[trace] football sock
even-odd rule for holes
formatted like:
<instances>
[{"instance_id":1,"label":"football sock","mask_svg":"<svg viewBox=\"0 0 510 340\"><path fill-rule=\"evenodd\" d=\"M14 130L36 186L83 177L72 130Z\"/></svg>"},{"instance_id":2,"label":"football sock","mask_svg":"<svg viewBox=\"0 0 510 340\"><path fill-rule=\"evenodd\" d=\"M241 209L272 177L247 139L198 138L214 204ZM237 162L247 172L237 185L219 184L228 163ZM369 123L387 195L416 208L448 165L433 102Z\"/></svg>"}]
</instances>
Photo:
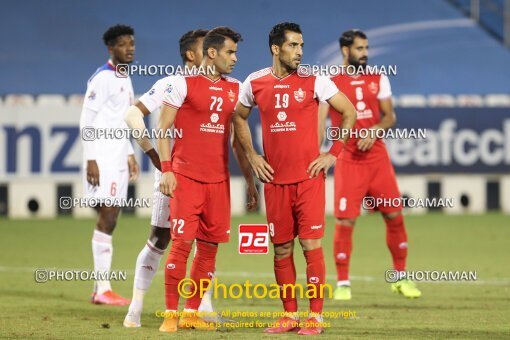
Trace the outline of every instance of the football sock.
<instances>
[{"instance_id":1,"label":"football sock","mask_svg":"<svg viewBox=\"0 0 510 340\"><path fill-rule=\"evenodd\" d=\"M281 286L285 284L290 284L294 286L296 282L296 271L294 263L293 254L289 256L281 259L274 258L274 270L277 284ZM285 312L297 312L297 299L293 287L286 287L285 291L281 291L281 298Z\"/></svg>"},{"instance_id":2,"label":"football sock","mask_svg":"<svg viewBox=\"0 0 510 340\"><path fill-rule=\"evenodd\" d=\"M344 225L337 223L335 228L334 243L334 251L335 261L337 272L337 278L338 282L342 282L342 285L350 285L349 276L349 268L350 258L352 250L352 235L354 227Z\"/></svg>"},{"instance_id":3,"label":"football sock","mask_svg":"<svg viewBox=\"0 0 510 340\"><path fill-rule=\"evenodd\" d=\"M393 261L393 266L395 270L400 271L405 271L407 253L408 245L407 240L407 236L403 219L403 215L399 215L399 216L393 219L385 219L386 227L386 237L387 245L391 253Z\"/></svg>"},{"instance_id":4,"label":"football sock","mask_svg":"<svg viewBox=\"0 0 510 340\"><path fill-rule=\"evenodd\" d=\"M306 271L307 279L307 284L311 284L315 285L316 296L310 298L310 311L314 313L321 313L322 311L324 299L324 293L323 289L325 282L325 265L322 247L311 250L304 252L307 265Z\"/></svg>"},{"instance_id":5,"label":"football sock","mask_svg":"<svg viewBox=\"0 0 510 340\"><path fill-rule=\"evenodd\" d=\"M187 261L189 254L191 250L192 244L181 240L177 240L172 243L165 266L165 290L166 310L178 310L179 295L178 286L180 281L185 278Z\"/></svg>"},{"instance_id":6,"label":"football sock","mask_svg":"<svg viewBox=\"0 0 510 340\"><path fill-rule=\"evenodd\" d=\"M212 280L213 274L215 271L216 254L219 246L196 240L196 251L190 273L190 277L196 284L198 288L195 294L187 299L185 308L195 310L199 308L201 300L200 293L200 288L208 289L208 283L201 284L200 280Z\"/></svg>"},{"instance_id":7,"label":"football sock","mask_svg":"<svg viewBox=\"0 0 510 340\"><path fill-rule=\"evenodd\" d=\"M92 248L94 264L94 272L109 272L111 268L113 248L112 245L112 236L97 230L94 230L92 241ZM95 286L94 290L96 294L102 294L107 291L111 289L111 285L109 280L95 280Z\"/></svg>"},{"instance_id":8,"label":"football sock","mask_svg":"<svg viewBox=\"0 0 510 340\"><path fill-rule=\"evenodd\" d=\"M158 249L148 240L146 244L139 254L136 263L132 301L129 308L130 311L141 312L143 307L143 299L146 292L150 286L154 276L159 266L161 258L164 253L164 250Z\"/></svg>"}]
</instances>

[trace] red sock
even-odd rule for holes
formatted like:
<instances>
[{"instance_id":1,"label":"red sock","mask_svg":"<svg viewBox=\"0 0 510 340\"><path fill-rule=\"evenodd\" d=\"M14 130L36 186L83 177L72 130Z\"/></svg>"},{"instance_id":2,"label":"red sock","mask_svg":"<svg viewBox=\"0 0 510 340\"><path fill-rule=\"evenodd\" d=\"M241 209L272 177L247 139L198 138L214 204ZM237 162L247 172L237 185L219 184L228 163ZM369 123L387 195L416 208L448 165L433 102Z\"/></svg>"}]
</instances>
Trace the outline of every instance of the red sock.
<instances>
[{"instance_id":1,"label":"red sock","mask_svg":"<svg viewBox=\"0 0 510 340\"><path fill-rule=\"evenodd\" d=\"M192 245L192 244L179 240L172 242L172 243L166 263L165 270L165 288L166 310L177 310L179 299L178 285L181 280L185 278L187 261Z\"/></svg>"},{"instance_id":2,"label":"red sock","mask_svg":"<svg viewBox=\"0 0 510 340\"><path fill-rule=\"evenodd\" d=\"M201 302L200 289L204 288L203 293L209 284L206 280L203 285L200 281L206 279L211 281L215 268L216 255L219 246L197 240L196 243L197 250L191 268L190 277L196 284L198 288L195 295L188 298L186 302L185 308L198 310Z\"/></svg>"},{"instance_id":3,"label":"red sock","mask_svg":"<svg viewBox=\"0 0 510 340\"><path fill-rule=\"evenodd\" d=\"M334 253L337 272L337 281L345 281L349 280L349 269L350 257L352 250L352 237L353 227L340 224L336 224L334 239Z\"/></svg>"},{"instance_id":4,"label":"red sock","mask_svg":"<svg viewBox=\"0 0 510 340\"><path fill-rule=\"evenodd\" d=\"M307 277L307 283L315 285L316 287L317 296L310 299L310 311L316 313L321 313L322 311L324 299L324 290L321 294L321 288L325 283L325 265L322 247L308 251L305 251L304 253L307 265L306 271Z\"/></svg>"},{"instance_id":5,"label":"red sock","mask_svg":"<svg viewBox=\"0 0 510 340\"><path fill-rule=\"evenodd\" d=\"M290 284L295 285L296 281L296 271L294 263L293 254L289 255L291 256L285 258L279 259L274 258L274 270L277 284L281 286L285 284ZM294 290L290 287L286 287L285 294L283 290L281 293L281 299L283 303L284 309L287 312L297 312L297 299Z\"/></svg>"},{"instance_id":6,"label":"red sock","mask_svg":"<svg viewBox=\"0 0 510 340\"><path fill-rule=\"evenodd\" d=\"M401 271L405 271L408 244L407 241L407 236L403 220L403 216L399 214L399 216L393 219L385 219L386 227L386 237L387 245L391 253L393 261L393 266L395 270Z\"/></svg>"}]
</instances>

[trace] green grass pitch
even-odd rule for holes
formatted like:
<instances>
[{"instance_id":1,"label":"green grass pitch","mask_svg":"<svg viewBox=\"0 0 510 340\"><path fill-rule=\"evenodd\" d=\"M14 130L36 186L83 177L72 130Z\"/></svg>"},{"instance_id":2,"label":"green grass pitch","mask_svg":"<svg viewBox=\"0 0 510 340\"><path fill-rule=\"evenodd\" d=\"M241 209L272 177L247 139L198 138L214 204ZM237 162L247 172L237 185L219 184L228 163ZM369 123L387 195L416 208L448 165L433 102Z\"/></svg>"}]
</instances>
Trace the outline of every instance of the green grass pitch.
<instances>
[{"instance_id":1,"label":"green grass pitch","mask_svg":"<svg viewBox=\"0 0 510 340\"><path fill-rule=\"evenodd\" d=\"M325 311L350 311L356 313L356 318L327 320L331 325L321 338L487 338L510 338L510 220L508 216L497 214L474 216L446 216L437 213L421 216L407 216L406 221L410 247L408 261L408 270L464 270L477 272L478 282L422 282L417 284L424 294L419 300L408 300L391 292L389 284L384 281L384 272L391 267L391 259L385 243L385 227L380 216L364 216L359 219L354 235L354 247L351 266L353 300L341 303L329 299L325 300ZM58 339L81 338L109 339L120 338L154 338L175 337L221 339L237 338L250 339L274 338L285 339L297 336L295 334L265 335L260 328L221 329L215 332L183 331L170 335L157 332L162 319L155 316L155 311L164 311L163 261L146 298L142 320L143 326L139 329L126 329L121 325L128 307L95 306L88 302L93 283L80 281L54 281L36 284L33 271L38 268L77 269L92 270L91 239L94 220L88 219L59 218L48 220L0 220L0 338L45 338ZM239 223L264 222L264 216L250 215L233 219L231 242L220 247L217 266L217 277L221 284L243 283L249 279L251 283L273 284L272 255L237 255L237 227ZM114 291L131 298L135 260L149 233L149 220L125 215L120 218L114 237L113 270L127 270L127 281L112 282ZM280 300L216 299L214 305L216 310L267 312L280 311ZM329 283L335 285L335 271L332 252L333 219L329 217L323 242ZM297 245L295 256L299 283L304 284L305 263L302 253ZM308 301L299 300L300 310L306 310ZM270 322L270 318L258 318L262 322ZM250 321L250 318L237 318L238 321Z\"/></svg>"}]
</instances>

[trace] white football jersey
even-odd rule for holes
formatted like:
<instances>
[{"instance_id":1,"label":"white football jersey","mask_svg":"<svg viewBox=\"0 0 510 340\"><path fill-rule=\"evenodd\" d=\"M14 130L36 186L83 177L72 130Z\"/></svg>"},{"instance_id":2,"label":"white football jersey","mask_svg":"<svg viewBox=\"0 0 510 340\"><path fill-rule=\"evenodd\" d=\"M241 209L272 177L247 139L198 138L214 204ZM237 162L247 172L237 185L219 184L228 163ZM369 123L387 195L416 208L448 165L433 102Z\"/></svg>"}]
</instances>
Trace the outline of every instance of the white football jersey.
<instances>
[{"instance_id":1,"label":"white football jersey","mask_svg":"<svg viewBox=\"0 0 510 340\"><path fill-rule=\"evenodd\" d=\"M134 100L134 93L130 77L117 77L113 64L110 61L96 70L88 82L83 107L97 113L92 126L96 129L95 140L92 142L91 157L95 159L100 170L105 169L115 169L120 170L128 168L128 155L133 153L131 142L127 133L128 127L124 120L124 116L129 106L133 104ZM125 130L116 136L112 136L111 132L117 129ZM86 134L86 131L82 131L82 140ZM111 133L105 137L105 134ZM86 164L85 158L83 163Z\"/></svg>"}]
</instances>

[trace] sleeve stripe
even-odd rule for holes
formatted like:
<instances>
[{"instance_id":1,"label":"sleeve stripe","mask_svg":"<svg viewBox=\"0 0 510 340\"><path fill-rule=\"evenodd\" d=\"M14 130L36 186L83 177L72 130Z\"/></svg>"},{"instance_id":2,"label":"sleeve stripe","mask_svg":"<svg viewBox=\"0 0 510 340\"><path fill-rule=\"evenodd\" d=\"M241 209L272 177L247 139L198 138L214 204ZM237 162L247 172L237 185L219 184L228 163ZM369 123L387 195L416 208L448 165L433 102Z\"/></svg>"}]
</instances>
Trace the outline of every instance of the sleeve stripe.
<instances>
[{"instance_id":1,"label":"sleeve stripe","mask_svg":"<svg viewBox=\"0 0 510 340\"><path fill-rule=\"evenodd\" d=\"M178 107L169 103L165 101L163 101L163 104L170 107L177 109L180 109L180 107Z\"/></svg>"}]
</instances>

